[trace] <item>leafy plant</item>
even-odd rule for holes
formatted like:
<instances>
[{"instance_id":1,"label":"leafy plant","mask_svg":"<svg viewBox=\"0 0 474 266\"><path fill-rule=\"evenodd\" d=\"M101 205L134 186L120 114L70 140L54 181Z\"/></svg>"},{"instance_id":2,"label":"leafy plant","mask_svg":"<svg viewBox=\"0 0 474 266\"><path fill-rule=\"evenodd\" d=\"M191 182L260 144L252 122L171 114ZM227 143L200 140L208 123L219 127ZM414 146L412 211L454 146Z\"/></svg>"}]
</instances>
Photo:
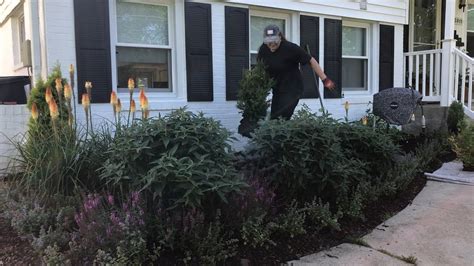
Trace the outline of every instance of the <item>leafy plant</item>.
<instances>
[{"instance_id":1,"label":"leafy plant","mask_svg":"<svg viewBox=\"0 0 474 266\"><path fill-rule=\"evenodd\" d=\"M252 69L245 71L242 79L240 82L240 86L238 94L237 107L242 114L243 118L239 127L239 133L250 138L250 135L257 126L258 121L265 118L267 110L270 105L269 101L267 101L267 97L275 83L269 76L265 70L265 66L262 62L258 62Z\"/></svg>"},{"instance_id":2,"label":"leafy plant","mask_svg":"<svg viewBox=\"0 0 474 266\"><path fill-rule=\"evenodd\" d=\"M474 171L474 126L471 126L462 131L458 136L454 138L452 142L454 145L454 149L460 159L463 163L463 170L468 171Z\"/></svg>"},{"instance_id":3,"label":"leafy plant","mask_svg":"<svg viewBox=\"0 0 474 266\"><path fill-rule=\"evenodd\" d=\"M298 203L293 200L284 213L281 214L270 224L272 231L286 235L287 235L291 238L307 233L304 224L305 224L306 214L304 209L298 207Z\"/></svg>"},{"instance_id":4,"label":"leafy plant","mask_svg":"<svg viewBox=\"0 0 474 266\"><path fill-rule=\"evenodd\" d=\"M271 239L272 232L272 228L268 224L265 219L267 214L263 214L259 216L250 216L247 220L243 222L241 230L241 237L244 245L249 246L253 248L259 248L263 247L268 248L277 244Z\"/></svg>"},{"instance_id":5,"label":"leafy plant","mask_svg":"<svg viewBox=\"0 0 474 266\"><path fill-rule=\"evenodd\" d=\"M377 177L393 166L395 156L401 153L400 147L395 143L389 134L385 134L368 127L357 124L352 124L342 123L337 126L336 133L340 139L342 147L346 155L352 158L356 158L365 163L364 171L370 176Z\"/></svg>"},{"instance_id":6,"label":"leafy plant","mask_svg":"<svg viewBox=\"0 0 474 266\"><path fill-rule=\"evenodd\" d=\"M196 250L195 255L199 260L200 263L204 265L217 265L234 256L237 254L237 244L238 240L234 238L230 238L228 233L226 233L225 229L220 221L220 215L218 214L214 222L209 224L207 231L205 235L193 240L194 249Z\"/></svg>"},{"instance_id":7,"label":"leafy plant","mask_svg":"<svg viewBox=\"0 0 474 266\"><path fill-rule=\"evenodd\" d=\"M458 134L466 125L465 121L464 120L464 107L462 103L457 101L453 101L455 102L452 102L448 110L447 123L448 129L451 133Z\"/></svg>"},{"instance_id":8,"label":"leafy plant","mask_svg":"<svg viewBox=\"0 0 474 266\"><path fill-rule=\"evenodd\" d=\"M313 232L317 232L323 229L327 228L339 231L340 227L338 220L341 215L342 214L338 213L334 216L330 210L329 203L323 204L321 200L314 199L313 201L305 203L304 210L306 213L306 219L310 224Z\"/></svg>"},{"instance_id":9,"label":"leafy plant","mask_svg":"<svg viewBox=\"0 0 474 266\"><path fill-rule=\"evenodd\" d=\"M86 196L79 212L76 213L74 218L78 228L73 233L70 249L67 254L69 258L76 263L83 263L92 262L96 257L96 253L99 249L111 255L115 263L144 263L148 258L148 253L145 240L144 231L145 222L144 218L143 201L138 192L133 192L122 202L118 201L111 195L103 196L95 194L90 194Z\"/></svg>"},{"instance_id":10,"label":"leafy plant","mask_svg":"<svg viewBox=\"0 0 474 266\"><path fill-rule=\"evenodd\" d=\"M81 190L87 188L92 190L100 189L101 185L99 181L96 177L97 173L97 169L105 159L103 151L109 144L112 138L109 131L100 131L94 134L90 134L88 139L84 132L72 130L68 127L58 127L54 135L50 131L41 129L33 133L29 130L24 137L24 141L13 143L19 153L19 156L12 158L12 166L11 170L20 172L15 175L14 186L26 192L36 195L45 201L56 195L72 196L76 194ZM38 129L44 127L38 125Z\"/></svg>"},{"instance_id":11,"label":"leafy plant","mask_svg":"<svg viewBox=\"0 0 474 266\"><path fill-rule=\"evenodd\" d=\"M265 123L255 132L255 136L252 141L255 146L255 151L261 159L262 165L275 169L270 178L272 183L276 188L278 193L288 199L296 198L301 201L310 201L316 196L327 202L335 204L337 198L349 194L353 183L358 183L360 179L367 175L365 171L366 163L357 158L350 157L351 153L343 148L340 138L334 133L338 131L338 122L328 116L319 117L306 111L300 111L294 119L288 121L280 120L272 120Z\"/></svg>"},{"instance_id":12,"label":"leafy plant","mask_svg":"<svg viewBox=\"0 0 474 266\"><path fill-rule=\"evenodd\" d=\"M203 201L218 198L221 202L225 202L227 193L237 192L245 185L240 179L232 165L231 158L229 140L230 133L214 120L203 116L203 114L196 115L181 109L167 116L156 119L144 120L122 130L116 138L106 153L109 157L103 164L101 177L114 191L126 191L130 189L147 192L147 198L156 203L159 202L165 208L174 208L181 205L195 207L200 207Z\"/></svg>"}]
</instances>

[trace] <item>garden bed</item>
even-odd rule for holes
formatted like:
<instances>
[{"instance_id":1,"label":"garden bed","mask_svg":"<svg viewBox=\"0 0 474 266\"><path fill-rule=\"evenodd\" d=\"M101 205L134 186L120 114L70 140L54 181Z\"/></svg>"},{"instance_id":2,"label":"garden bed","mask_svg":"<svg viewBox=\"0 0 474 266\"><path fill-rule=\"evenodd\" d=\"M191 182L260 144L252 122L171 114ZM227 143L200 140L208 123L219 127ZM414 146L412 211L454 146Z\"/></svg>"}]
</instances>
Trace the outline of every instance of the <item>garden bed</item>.
<instances>
[{"instance_id":1,"label":"garden bed","mask_svg":"<svg viewBox=\"0 0 474 266\"><path fill-rule=\"evenodd\" d=\"M279 265L288 261L294 260L304 256L318 252L340 244L350 242L363 236L370 232L383 222L400 211L407 207L423 188L426 183L426 178L422 175L418 175L406 189L394 197L386 198L382 198L366 207L364 211L365 220L341 220L341 232L323 232L312 235L311 232L302 236L294 238L281 238L277 246L270 250L249 251L248 249L244 249L239 252L240 259L248 259L251 265ZM232 265L241 265L239 260L232 262Z\"/></svg>"},{"instance_id":2,"label":"garden bed","mask_svg":"<svg viewBox=\"0 0 474 266\"><path fill-rule=\"evenodd\" d=\"M140 91L141 118L136 118L135 109L123 114L120 101L113 92L111 98L116 122L93 127L91 119L87 119L85 129L73 123L70 89L57 71L53 76L36 86L31 101L32 118L25 140L15 144L20 155L14 162L16 171L11 180L11 196L5 207L5 217L9 218L13 228L30 239L32 247L46 264L100 265L104 264L161 265L239 265L244 259L252 265L275 265L359 237L406 206L422 188L425 182L422 173L437 166L450 148L446 136L414 138L380 123L370 114L360 121L340 121L327 114L316 114L307 109L300 110L291 120L270 120L259 125L246 149L236 155L231 148L232 135L216 120L180 109L159 117L148 118L148 101L143 87ZM90 114L88 94L83 94L82 101L86 114ZM131 106L134 83L130 78L129 83Z\"/></svg>"},{"instance_id":3,"label":"garden bed","mask_svg":"<svg viewBox=\"0 0 474 266\"><path fill-rule=\"evenodd\" d=\"M382 198L366 207L364 211L365 220L341 220L341 232L323 232L316 234L309 233L299 237L293 238L280 238L277 246L268 251L264 249L253 251L245 248L241 249L235 259L228 262L228 265L240 265L242 260L248 260L251 265L278 265L287 261L293 260L306 255L318 252L351 240L359 238L371 231L384 221L410 205L412 201L424 187L426 183L426 178L422 175L418 175L410 184L406 189L394 197L390 197ZM0 262L7 264L41 265L39 255L31 248L28 238L19 236L12 228L9 221L0 216ZM2 181L1 186L5 186ZM450 159L452 156L446 157ZM1 193L5 193L2 189Z\"/></svg>"}]
</instances>

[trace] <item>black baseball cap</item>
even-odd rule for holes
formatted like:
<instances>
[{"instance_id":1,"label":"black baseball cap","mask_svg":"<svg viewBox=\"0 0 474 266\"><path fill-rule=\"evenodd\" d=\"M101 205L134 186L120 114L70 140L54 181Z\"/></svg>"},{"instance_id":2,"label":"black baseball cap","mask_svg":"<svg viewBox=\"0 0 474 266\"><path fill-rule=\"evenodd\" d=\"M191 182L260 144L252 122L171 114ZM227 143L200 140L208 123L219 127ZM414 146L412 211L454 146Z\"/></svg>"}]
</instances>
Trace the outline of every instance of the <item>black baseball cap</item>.
<instances>
[{"instance_id":1,"label":"black baseball cap","mask_svg":"<svg viewBox=\"0 0 474 266\"><path fill-rule=\"evenodd\" d=\"M280 30L278 26L276 25L267 25L269 26L265 27L263 37L263 42L266 44L273 42L277 42L281 40L280 34Z\"/></svg>"}]
</instances>

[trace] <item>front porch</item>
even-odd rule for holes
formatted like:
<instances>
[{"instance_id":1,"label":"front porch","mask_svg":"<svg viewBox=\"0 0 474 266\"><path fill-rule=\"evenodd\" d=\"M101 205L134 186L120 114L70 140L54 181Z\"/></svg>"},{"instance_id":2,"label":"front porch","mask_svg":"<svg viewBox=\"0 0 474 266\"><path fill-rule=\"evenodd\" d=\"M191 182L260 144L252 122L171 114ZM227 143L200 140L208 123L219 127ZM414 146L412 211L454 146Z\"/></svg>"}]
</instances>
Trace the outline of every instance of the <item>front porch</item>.
<instances>
[{"instance_id":1,"label":"front porch","mask_svg":"<svg viewBox=\"0 0 474 266\"><path fill-rule=\"evenodd\" d=\"M473 91L473 78L474 60L467 47L474 45L468 38L469 23L474 25L473 18L469 19L469 12L474 12L474 5L469 4L461 5L465 1L445 0L419 1L412 1L409 24L406 28L407 45L404 55L404 79L404 86L413 88L423 94L423 102L438 103L443 107L447 107L454 101L458 101L464 104L465 114L474 120Z\"/></svg>"},{"instance_id":2,"label":"front porch","mask_svg":"<svg viewBox=\"0 0 474 266\"><path fill-rule=\"evenodd\" d=\"M474 120L474 107L472 103L474 99L473 86L473 79L474 59L470 57L464 52L455 47L445 55L442 54L446 52L442 49L429 50L414 52L409 52L404 54L405 60L404 71L405 75L404 82L404 86L413 88L418 91L423 95L423 102L439 102L441 106L447 107L454 101L458 101L464 104L465 110L465 114ZM442 65L443 57L448 57L448 63ZM442 79L448 79L448 82L442 82Z\"/></svg>"}]
</instances>

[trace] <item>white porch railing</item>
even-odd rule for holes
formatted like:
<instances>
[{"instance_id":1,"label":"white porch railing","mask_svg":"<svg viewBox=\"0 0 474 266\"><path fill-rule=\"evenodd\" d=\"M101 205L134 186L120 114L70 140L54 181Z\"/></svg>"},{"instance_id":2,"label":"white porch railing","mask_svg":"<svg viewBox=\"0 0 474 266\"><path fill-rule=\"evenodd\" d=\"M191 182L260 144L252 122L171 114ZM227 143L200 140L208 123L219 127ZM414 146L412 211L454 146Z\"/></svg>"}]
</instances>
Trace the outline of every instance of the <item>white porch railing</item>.
<instances>
[{"instance_id":1,"label":"white porch railing","mask_svg":"<svg viewBox=\"0 0 474 266\"><path fill-rule=\"evenodd\" d=\"M454 48L452 53L454 62L454 84L453 88L450 93L451 100L455 100L460 102L464 104L465 113L469 116L474 119L474 111L472 103L473 99L473 81L474 59L470 57L459 49Z\"/></svg>"},{"instance_id":2,"label":"white porch railing","mask_svg":"<svg viewBox=\"0 0 474 266\"><path fill-rule=\"evenodd\" d=\"M438 102L441 100L441 83L440 81L441 71L440 67L442 51L441 49L436 49L434 50L428 50L404 53L404 70L405 76L404 83L404 87L411 87L420 92L423 97L423 101Z\"/></svg>"}]
</instances>

